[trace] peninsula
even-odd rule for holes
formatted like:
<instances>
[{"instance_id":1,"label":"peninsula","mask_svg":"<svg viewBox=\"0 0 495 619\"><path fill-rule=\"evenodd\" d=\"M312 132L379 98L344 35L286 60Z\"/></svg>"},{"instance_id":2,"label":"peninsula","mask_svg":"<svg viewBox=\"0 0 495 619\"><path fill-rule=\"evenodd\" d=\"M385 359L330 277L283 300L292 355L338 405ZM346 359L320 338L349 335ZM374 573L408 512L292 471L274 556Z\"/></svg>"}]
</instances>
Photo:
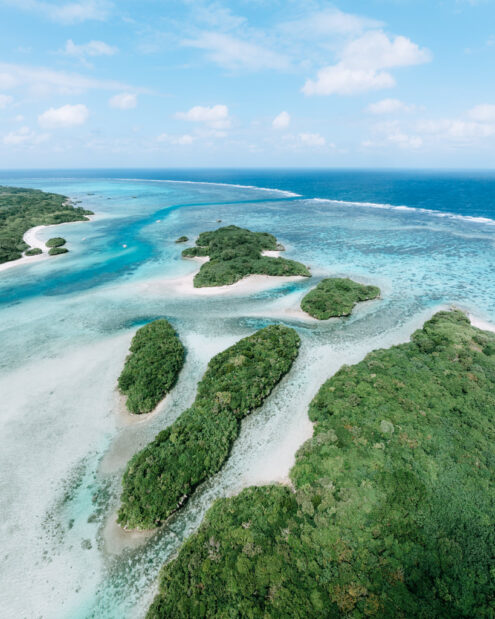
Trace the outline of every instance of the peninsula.
<instances>
[{"instance_id":1,"label":"peninsula","mask_svg":"<svg viewBox=\"0 0 495 619\"><path fill-rule=\"evenodd\" d=\"M28 244L23 240L23 235L30 229L42 225L53 225L63 223L88 220L88 215L93 215L92 211L73 206L67 196L30 189L0 186L0 264L20 259L25 251L27 256L38 255L39 251L31 251ZM63 253L59 251L55 253Z\"/></svg>"},{"instance_id":2,"label":"peninsula","mask_svg":"<svg viewBox=\"0 0 495 619\"><path fill-rule=\"evenodd\" d=\"M118 386L121 393L127 395L126 406L131 413L140 414L151 412L166 395L174 385L183 366L185 351L181 342L171 324L166 319L159 319L145 325L138 330L132 340L129 354L125 362L124 368L118 380Z\"/></svg>"},{"instance_id":3,"label":"peninsula","mask_svg":"<svg viewBox=\"0 0 495 619\"><path fill-rule=\"evenodd\" d=\"M309 416L315 424L314 435L299 451L290 476L295 489L278 485L248 488L235 497L215 502L197 533L184 543L177 558L162 568L159 593L147 614L148 619L204 616L289 617L488 617L493 606L493 559L495 552L493 521L495 498L495 476L493 462L495 394L495 334L472 327L464 314L456 311L438 313L413 335L409 343L370 353L360 364L343 367L323 385L309 407Z\"/></svg>"},{"instance_id":4,"label":"peninsula","mask_svg":"<svg viewBox=\"0 0 495 619\"><path fill-rule=\"evenodd\" d=\"M334 317L349 316L356 303L377 298L380 294L380 289L375 286L366 286L347 278L329 278L321 281L317 286L304 296L301 302L301 309L311 316L320 320L324 320Z\"/></svg>"},{"instance_id":5,"label":"peninsula","mask_svg":"<svg viewBox=\"0 0 495 619\"><path fill-rule=\"evenodd\" d=\"M278 257L263 255L264 251L280 251L284 249L271 234L251 231L232 225L201 233L196 241L196 246L184 249L181 256L188 258L199 257L209 257L209 261L204 263L194 279L194 287L208 287L230 285L249 275L254 274L276 276L299 276L310 277L311 275L307 267L296 261Z\"/></svg>"},{"instance_id":6,"label":"peninsula","mask_svg":"<svg viewBox=\"0 0 495 619\"><path fill-rule=\"evenodd\" d=\"M211 359L204 377L199 384L195 401L172 425L160 432L152 442L130 460L123 478L123 489L118 517L118 523L127 528L151 529L161 525L168 517L182 505L197 486L219 470L227 458L233 444L239 433L241 420L261 405L284 375L289 371L298 353L300 338L293 329L279 325L272 325L256 332L252 335L243 339Z\"/></svg>"}]
</instances>

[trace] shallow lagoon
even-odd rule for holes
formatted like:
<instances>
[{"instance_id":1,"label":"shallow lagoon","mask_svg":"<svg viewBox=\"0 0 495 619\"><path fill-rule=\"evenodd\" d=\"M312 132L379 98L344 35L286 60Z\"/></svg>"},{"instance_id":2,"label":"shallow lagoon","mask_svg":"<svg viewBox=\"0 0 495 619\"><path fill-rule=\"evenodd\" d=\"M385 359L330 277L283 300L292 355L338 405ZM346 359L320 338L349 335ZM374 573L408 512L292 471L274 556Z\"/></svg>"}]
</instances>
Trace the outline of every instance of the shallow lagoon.
<instances>
[{"instance_id":1,"label":"shallow lagoon","mask_svg":"<svg viewBox=\"0 0 495 619\"><path fill-rule=\"evenodd\" d=\"M0 511L2 550L0 605L5 617L142 617L155 591L157 573L162 563L175 552L185 537L197 527L214 498L235 493L246 485L285 479L297 449L312 431L305 411L320 384L344 363L354 363L371 350L407 340L412 331L440 307L456 304L487 320L495 321L495 223L415 211L302 199L287 193L221 185L95 179L14 179L1 182L65 193L98 215L91 223L63 225L70 254L0 272L0 433L2 437ZM300 357L262 409L247 418L226 467L198 491L183 510L154 536L124 534L113 524L122 471L129 457L182 412L194 398L195 387L211 356L267 323L281 320L298 329L303 341ZM201 231L221 225L235 224L274 233L287 248L286 256L312 266L313 280L286 283L248 297L238 293L209 297L171 296L163 280L193 272L199 265L181 259L175 239L185 233L191 240ZM114 387L135 328L158 316L171 320L188 348L187 361L176 388L152 417L129 421ZM316 323L294 313L302 296L323 276L346 276L381 287L383 300L363 304L350 319Z\"/></svg>"}]
</instances>

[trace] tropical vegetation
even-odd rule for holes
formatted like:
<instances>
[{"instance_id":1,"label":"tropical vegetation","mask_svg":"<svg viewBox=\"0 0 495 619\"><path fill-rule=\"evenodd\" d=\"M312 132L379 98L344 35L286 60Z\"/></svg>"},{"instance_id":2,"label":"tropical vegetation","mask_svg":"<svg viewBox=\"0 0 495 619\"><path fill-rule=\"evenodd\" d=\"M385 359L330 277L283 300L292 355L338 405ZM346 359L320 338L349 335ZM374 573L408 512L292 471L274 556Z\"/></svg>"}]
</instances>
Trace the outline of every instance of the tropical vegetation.
<instances>
[{"instance_id":1,"label":"tropical vegetation","mask_svg":"<svg viewBox=\"0 0 495 619\"><path fill-rule=\"evenodd\" d=\"M305 295L301 302L301 308L313 317L321 320L325 320L332 317L348 316L357 303L377 298L380 294L380 290L377 286L364 285L347 278L329 278L323 280L313 289Z\"/></svg>"},{"instance_id":2,"label":"tropical vegetation","mask_svg":"<svg viewBox=\"0 0 495 619\"><path fill-rule=\"evenodd\" d=\"M48 252L49 255L52 256L68 253L69 251L67 248L63 247L52 247Z\"/></svg>"},{"instance_id":3,"label":"tropical vegetation","mask_svg":"<svg viewBox=\"0 0 495 619\"><path fill-rule=\"evenodd\" d=\"M280 379L288 372L298 353L300 338L294 330L280 325L272 325L260 330L210 359L206 373L199 384L195 401L172 425L160 432L152 442L130 460L123 478L123 489L117 522L126 527L148 529L159 526L176 510L183 504L197 486L219 470L227 458L233 444L239 433L241 420L264 402Z\"/></svg>"},{"instance_id":4,"label":"tropical vegetation","mask_svg":"<svg viewBox=\"0 0 495 619\"><path fill-rule=\"evenodd\" d=\"M87 220L92 212L72 205L66 196L44 192L39 190L0 186L0 263L18 259L30 248L23 240L23 236L30 228L40 225L52 225L66 222Z\"/></svg>"},{"instance_id":5,"label":"tropical vegetation","mask_svg":"<svg viewBox=\"0 0 495 619\"><path fill-rule=\"evenodd\" d=\"M60 237L53 237L46 241L46 246L49 248L60 247L64 245L65 245L66 241L64 238Z\"/></svg>"},{"instance_id":6,"label":"tropical vegetation","mask_svg":"<svg viewBox=\"0 0 495 619\"><path fill-rule=\"evenodd\" d=\"M373 352L355 366L344 366L324 384L310 405L309 415L314 424L314 435L299 451L291 476L293 488L277 485L249 488L233 498L219 500L212 506L197 534L186 541L176 558L161 570L160 591L148 613L148 619L183 617L318 618L322 617L447 618L492 618L495 612L495 335L472 327L460 311L438 313L405 344Z\"/></svg>"},{"instance_id":7,"label":"tropical vegetation","mask_svg":"<svg viewBox=\"0 0 495 619\"><path fill-rule=\"evenodd\" d=\"M145 325L138 330L132 340L130 347L130 353L126 359L124 367L118 381L119 390L127 396L126 405L129 411L136 414L149 413L166 395L174 385L183 366L185 353L184 347L171 324L166 319L159 319Z\"/></svg>"},{"instance_id":8,"label":"tropical vegetation","mask_svg":"<svg viewBox=\"0 0 495 619\"><path fill-rule=\"evenodd\" d=\"M194 287L200 287L230 285L251 274L259 274L275 276L303 276L310 277L310 273L307 267L298 262L279 257L263 256L262 252L268 250L283 250L273 235L263 232L255 232L232 225L201 233L196 241L196 246L184 249L182 253L183 257L202 257L209 256L209 261L203 264L194 279Z\"/></svg>"}]
</instances>

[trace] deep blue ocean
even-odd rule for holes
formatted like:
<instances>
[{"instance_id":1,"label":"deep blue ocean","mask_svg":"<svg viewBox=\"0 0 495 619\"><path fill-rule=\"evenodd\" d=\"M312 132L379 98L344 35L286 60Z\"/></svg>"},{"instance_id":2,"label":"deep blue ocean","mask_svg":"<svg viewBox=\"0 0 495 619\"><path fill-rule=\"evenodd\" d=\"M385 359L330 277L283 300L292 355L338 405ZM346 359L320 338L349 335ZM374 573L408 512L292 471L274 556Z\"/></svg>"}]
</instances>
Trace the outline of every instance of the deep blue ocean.
<instances>
[{"instance_id":1,"label":"deep blue ocean","mask_svg":"<svg viewBox=\"0 0 495 619\"><path fill-rule=\"evenodd\" d=\"M296 193L306 198L322 198L345 201L395 205L436 210L469 216L495 218L495 171L433 171L411 170L379 170L271 169L158 169L128 169L37 170L0 171L0 180L63 178L92 178L96 179L115 178L132 178L162 180L166 179L224 183L273 188Z\"/></svg>"},{"instance_id":2,"label":"deep blue ocean","mask_svg":"<svg viewBox=\"0 0 495 619\"><path fill-rule=\"evenodd\" d=\"M322 383L343 365L359 362L371 350L404 342L435 312L455 306L467 312L474 323L487 329L495 325L495 172L269 170L124 170L0 171L0 184L30 187L63 194L96 213L92 220L39 229L35 240L43 245L51 236L64 236L70 253L58 257L38 256L0 270L0 616L7 619L128 619L143 618L155 592L159 570L201 522L215 498L232 495L249 485L286 481L298 449L313 433L306 410ZM211 357L264 325L281 322L298 330L302 343L296 364L261 408L246 418L227 462L220 472L203 485L168 523L153 535L124 532L115 523L123 472L130 457L191 405L198 384ZM275 234L286 249L284 256L308 264L312 278L253 278L222 290L195 290L191 283L199 263L181 258L182 245L174 241L185 234L192 245L199 232L230 224ZM115 386L137 326L161 317L170 320L188 351L177 385L153 413L136 419L127 414ZM299 310L302 297L324 277L348 277L381 287L381 298L358 306L349 318L315 321Z\"/></svg>"}]
</instances>

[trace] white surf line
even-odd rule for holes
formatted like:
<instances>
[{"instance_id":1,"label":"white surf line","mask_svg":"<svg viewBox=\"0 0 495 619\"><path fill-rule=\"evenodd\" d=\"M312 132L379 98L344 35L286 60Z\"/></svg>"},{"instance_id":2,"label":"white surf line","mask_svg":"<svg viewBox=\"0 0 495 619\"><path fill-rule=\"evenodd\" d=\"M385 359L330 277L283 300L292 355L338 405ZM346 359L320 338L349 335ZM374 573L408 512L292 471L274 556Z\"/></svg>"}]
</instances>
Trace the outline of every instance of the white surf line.
<instances>
[{"instance_id":1,"label":"white surf line","mask_svg":"<svg viewBox=\"0 0 495 619\"><path fill-rule=\"evenodd\" d=\"M495 219L478 216L463 215L455 213L417 207L413 207L402 205L395 205L384 203L363 202L353 201L347 201L328 198L315 198L308 198L309 201L325 203L325 202L348 206L356 206L389 210L400 211L407 211L432 215L436 217L454 219L478 223L482 223L490 225L495 225Z\"/></svg>"},{"instance_id":2,"label":"white surf line","mask_svg":"<svg viewBox=\"0 0 495 619\"><path fill-rule=\"evenodd\" d=\"M128 181L137 182L146 182L167 183L190 184L208 185L229 187L249 189L270 192L280 193L288 197L296 197L300 198L304 197L299 194L279 189L262 187L250 185L245 185L229 183L202 181L179 180L157 179L124 178L109 178L108 180Z\"/></svg>"}]
</instances>

